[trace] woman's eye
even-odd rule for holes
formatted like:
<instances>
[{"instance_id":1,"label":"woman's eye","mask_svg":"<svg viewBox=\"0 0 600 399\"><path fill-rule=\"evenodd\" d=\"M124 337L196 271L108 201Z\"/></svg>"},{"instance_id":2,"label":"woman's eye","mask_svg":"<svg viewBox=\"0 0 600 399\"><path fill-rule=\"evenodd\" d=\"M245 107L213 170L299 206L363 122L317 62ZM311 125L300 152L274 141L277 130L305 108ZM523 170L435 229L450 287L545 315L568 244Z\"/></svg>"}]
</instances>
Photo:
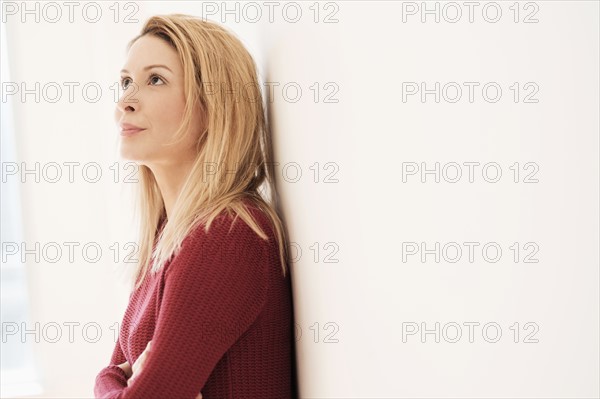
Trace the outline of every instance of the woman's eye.
<instances>
[{"instance_id":1,"label":"woman's eye","mask_svg":"<svg viewBox=\"0 0 600 399\"><path fill-rule=\"evenodd\" d=\"M126 89L128 85L126 85L126 82L130 80L129 78L122 78L121 81L121 85L122 89Z\"/></svg>"},{"instance_id":2,"label":"woman's eye","mask_svg":"<svg viewBox=\"0 0 600 399\"><path fill-rule=\"evenodd\" d=\"M164 83L164 81L160 76L156 75L152 75L150 78L150 82L153 82L155 78L156 79L160 80L162 83L163 85Z\"/></svg>"},{"instance_id":3,"label":"woman's eye","mask_svg":"<svg viewBox=\"0 0 600 399\"><path fill-rule=\"evenodd\" d=\"M158 75L152 75L149 80L149 82L155 85L156 85L158 79L161 83L157 85L165 84L165 82L163 78ZM121 79L121 86L123 90L126 90L129 85L130 82L131 84L131 79L126 77Z\"/></svg>"}]
</instances>

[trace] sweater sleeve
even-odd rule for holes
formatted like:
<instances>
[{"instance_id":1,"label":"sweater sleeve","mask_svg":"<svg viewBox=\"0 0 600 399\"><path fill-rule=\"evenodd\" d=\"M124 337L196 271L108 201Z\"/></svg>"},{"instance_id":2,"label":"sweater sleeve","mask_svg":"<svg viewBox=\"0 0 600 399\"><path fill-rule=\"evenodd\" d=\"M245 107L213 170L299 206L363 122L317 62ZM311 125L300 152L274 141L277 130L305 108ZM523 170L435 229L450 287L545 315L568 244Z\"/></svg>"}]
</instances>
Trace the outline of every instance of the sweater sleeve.
<instances>
[{"instance_id":1,"label":"sweater sleeve","mask_svg":"<svg viewBox=\"0 0 600 399\"><path fill-rule=\"evenodd\" d=\"M267 283L265 251L264 241L240 218L232 225L232 216L220 216L214 220L208 233L204 232L203 226L195 229L184 239L180 251L167 266L162 300L149 354L141 371L134 379L130 386L105 392L101 398L168 398L195 399L201 391L218 362L228 350L250 327L259 316L266 301Z\"/></svg>"},{"instance_id":2,"label":"sweater sleeve","mask_svg":"<svg viewBox=\"0 0 600 399\"><path fill-rule=\"evenodd\" d=\"M123 370L118 365L127 361L121 349L120 338L118 338L110 360L110 364L99 372L95 379L94 392L95 397L100 397L108 395L111 392L116 392L127 386L127 376Z\"/></svg>"}]
</instances>

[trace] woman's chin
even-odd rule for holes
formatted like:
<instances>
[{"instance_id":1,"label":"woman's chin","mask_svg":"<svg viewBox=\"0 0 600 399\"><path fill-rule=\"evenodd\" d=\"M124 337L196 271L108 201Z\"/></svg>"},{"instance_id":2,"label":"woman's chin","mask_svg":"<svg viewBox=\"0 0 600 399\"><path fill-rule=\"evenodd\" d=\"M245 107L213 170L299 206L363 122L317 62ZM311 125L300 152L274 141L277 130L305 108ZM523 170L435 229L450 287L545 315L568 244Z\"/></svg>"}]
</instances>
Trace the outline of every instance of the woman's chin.
<instances>
[{"instance_id":1,"label":"woman's chin","mask_svg":"<svg viewBox=\"0 0 600 399\"><path fill-rule=\"evenodd\" d=\"M120 153L120 158L126 161L131 161L136 162L139 164L143 164L147 157L137 149L131 148L125 148L128 146L121 146L119 153Z\"/></svg>"}]
</instances>

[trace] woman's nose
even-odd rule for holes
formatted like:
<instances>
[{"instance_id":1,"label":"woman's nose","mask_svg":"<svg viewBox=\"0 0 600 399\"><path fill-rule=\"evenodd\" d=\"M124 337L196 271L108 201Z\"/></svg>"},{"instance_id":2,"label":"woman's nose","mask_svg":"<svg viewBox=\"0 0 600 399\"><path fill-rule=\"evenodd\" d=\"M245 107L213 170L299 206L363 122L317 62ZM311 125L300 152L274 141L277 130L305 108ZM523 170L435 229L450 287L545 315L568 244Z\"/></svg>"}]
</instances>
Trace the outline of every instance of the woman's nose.
<instances>
[{"instance_id":1,"label":"woman's nose","mask_svg":"<svg viewBox=\"0 0 600 399\"><path fill-rule=\"evenodd\" d=\"M139 107L139 100L136 94L138 91L137 85L132 82L127 87L123 92L121 96L118 101L117 105L118 109L122 112L131 112L137 110Z\"/></svg>"}]
</instances>

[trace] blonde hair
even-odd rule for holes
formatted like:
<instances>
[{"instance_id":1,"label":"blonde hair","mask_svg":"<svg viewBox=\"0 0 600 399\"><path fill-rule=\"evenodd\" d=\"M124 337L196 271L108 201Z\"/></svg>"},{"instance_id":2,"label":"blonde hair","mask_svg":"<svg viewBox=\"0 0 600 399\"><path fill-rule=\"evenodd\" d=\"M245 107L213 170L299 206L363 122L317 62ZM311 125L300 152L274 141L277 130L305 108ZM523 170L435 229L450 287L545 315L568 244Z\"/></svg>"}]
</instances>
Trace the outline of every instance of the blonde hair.
<instances>
[{"instance_id":1,"label":"blonde hair","mask_svg":"<svg viewBox=\"0 0 600 399\"><path fill-rule=\"evenodd\" d=\"M182 124L174 136L181 140L189 128L193 112L202 112L206 118L207 128L200 136L196 145L197 157L177 199L170 216L162 228L166 215L163 199L152 171L145 165L139 165L140 179L138 194L140 215L139 260L135 268L132 289L138 289L150 270L153 274L160 270L180 248L183 240L197 226L203 223L206 233L215 218L224 210L230 215L235 212L264 240L268 238L251 216L242 201L250 199L252 204L267 214L279 245L279 255L284 277L288 263L287 240L283 219L279 216L273 169L271 140L264 112L262 95L259 89L256 64L239 39L218 24L185 14L155 15L147 20L140 34L129 42L127 49L143 35L154 35L164 40L177 51L183 67L186 103ZM252 96L241 96L238 90L234 95L227 91L238 86L247 89L249 84L256 89ZM268 192L261 190L263 184ZM218 89L214 90L214 82Z\"/></svg>"}]
</instances>

